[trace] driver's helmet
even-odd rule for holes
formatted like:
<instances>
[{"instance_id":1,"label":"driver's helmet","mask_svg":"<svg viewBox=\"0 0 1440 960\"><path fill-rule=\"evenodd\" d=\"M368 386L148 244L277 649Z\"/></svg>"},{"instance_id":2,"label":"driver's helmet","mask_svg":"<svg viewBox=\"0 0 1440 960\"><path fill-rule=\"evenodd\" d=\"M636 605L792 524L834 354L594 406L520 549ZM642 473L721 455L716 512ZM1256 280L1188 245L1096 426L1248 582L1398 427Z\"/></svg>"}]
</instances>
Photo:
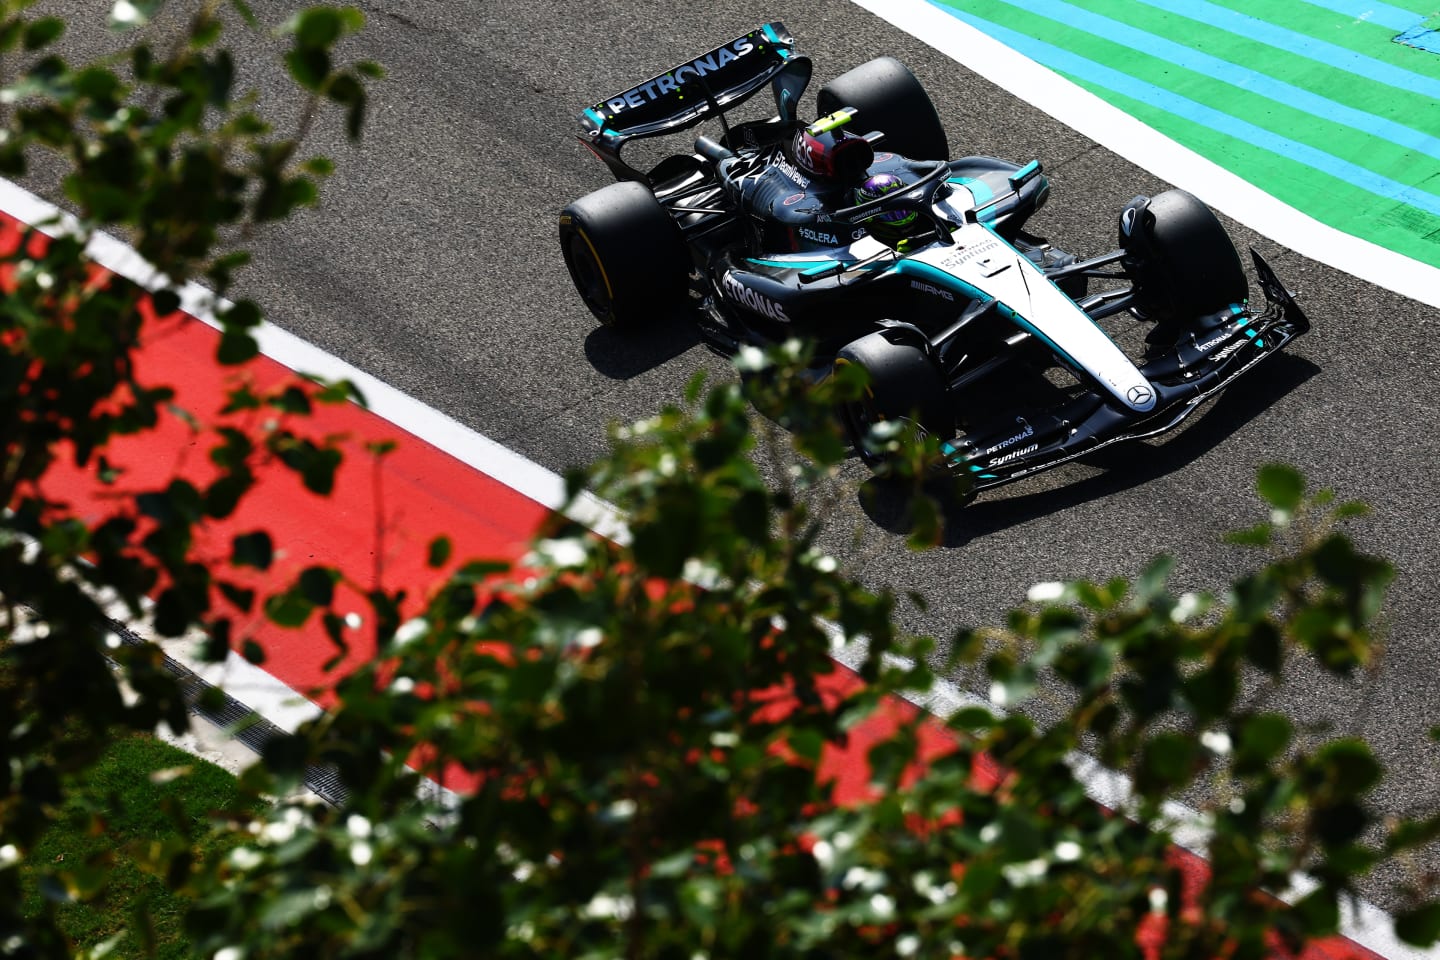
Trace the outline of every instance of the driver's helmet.
<instances>
[{"instance_id":1,"label":"driver's helmet","mask_svg":"<svg viewBox=\"0 0 1440 960\"><path fill-rule=\"evenodd\" d=\"M817 123L797 131L792 142L793 161L805 175L821 183L832 183L849 186L861 181L874 159L874 149L866 139L848 134L838 126L823 130L824 123Z\"/></svg>"},{"instance_id":2,"label":"driver's helmet","mask_svg":"<svg viewBox=\"0 0 1440 960\"><path fill-rule=\"evenodd\" d=\"M919 213L913 209L893 209L879 212L862 220L873 235L882 240L899 240L911 234L919 224ZM881 173L869 177L855 189L855 200L857 204L875 200L889 193L904 189L908 186L902 178L893 174Z\"/></svg>"}]
</instances>

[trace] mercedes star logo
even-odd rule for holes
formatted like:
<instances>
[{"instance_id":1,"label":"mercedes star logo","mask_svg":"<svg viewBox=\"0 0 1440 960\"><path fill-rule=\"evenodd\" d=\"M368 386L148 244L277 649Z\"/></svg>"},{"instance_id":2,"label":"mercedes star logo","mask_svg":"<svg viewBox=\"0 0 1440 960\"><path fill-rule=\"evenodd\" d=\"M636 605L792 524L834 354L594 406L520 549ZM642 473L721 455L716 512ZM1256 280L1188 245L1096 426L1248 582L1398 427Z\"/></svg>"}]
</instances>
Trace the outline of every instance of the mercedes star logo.
<instances>
[{"instance_id":1,"label":"mercedes star logo","mask_svg":"<svg viewBox=\"0 0 1440 960\"><path fill-rule=\"evenodd\" d=\"M1153 393L1150 388L1142 385L1137 385L1130 388L1127 392L1127 398L1131 404L1138 406L1143 405L1148 402L1153 397Z\"/></svg>"}]
</instances>

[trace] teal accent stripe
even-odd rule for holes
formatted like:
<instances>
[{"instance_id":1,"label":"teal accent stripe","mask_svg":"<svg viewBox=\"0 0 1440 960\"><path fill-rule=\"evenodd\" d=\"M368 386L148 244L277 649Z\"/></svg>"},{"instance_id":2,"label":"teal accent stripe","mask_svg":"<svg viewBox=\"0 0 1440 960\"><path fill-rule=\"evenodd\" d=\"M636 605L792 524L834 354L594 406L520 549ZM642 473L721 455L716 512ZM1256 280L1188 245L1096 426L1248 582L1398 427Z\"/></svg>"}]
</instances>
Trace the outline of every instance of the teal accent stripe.
<instances>
[{"instance_id":1,"label":"teal accent stripe","mask_svg":"<svg viewBox=\"0 0 1440 960\"><path fill-rule=\"evenodd\" d=\"M993 192L987 183L982 180L961 176L947 178L947 182L958 184L964 187L972 193L977 205L982 205L994 198Z\"/></svg>"},{"instance_id":2,"label":"teal accent stripe","mask_svg":"<svg viewBox=\"0 0 1440 960\"><path fill-rule=\"evenodd\" d=\"M1012 183L1024 180L1035 171L1037 171L1040 165L1038 160L1032 160L1010 176Z\"/></svg>"},{"instance_id":3,"label":"teal accent stripe","mask_svg":"<svg viewBox=\"0 0 1440 960\"><path fill-rule=\"evenodd\" d=\"M806 269L827 268L835 266L839 261L832 259L794 260L783 260L756 258L746 258L746 262L768 267L792 269Z\"/></svg>"},{"instance_id":4,"label":"teal accent stripe","mask_svg":"<svg viewBox=\"0 0 1440 960\"><path fill-rule=\"evenodd\" d=\"M767 23L763 26L763 31L767 39L772 43L779 43L780 39L771 25Z\"/></svg>"}]
</instances>

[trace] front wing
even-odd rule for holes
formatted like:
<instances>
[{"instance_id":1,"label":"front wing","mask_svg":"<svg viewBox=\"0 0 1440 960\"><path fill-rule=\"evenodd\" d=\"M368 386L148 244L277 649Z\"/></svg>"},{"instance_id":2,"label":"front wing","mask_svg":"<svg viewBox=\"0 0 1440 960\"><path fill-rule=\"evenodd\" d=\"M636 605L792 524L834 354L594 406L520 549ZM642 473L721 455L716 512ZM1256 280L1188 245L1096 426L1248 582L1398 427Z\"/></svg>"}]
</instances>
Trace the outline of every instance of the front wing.
<instances>
[{"instance_id":1,"label":"front wing","mask_svg":"<svg viewBox=\"0 0 1440 960\"><path fill-rule=\"evenodd\" d=\"M1139 368L1157 394L1157 404L1143 416L1099 396L1066 405L1060 410L1017 411L1014 428L941 444L947 465L955 473L968 476L976 492L1047 470L1116 443L1153 436L1174 428L1229 384L1309 330L1310 321L1262 257L1252 249L1252 257L1267 303L1258 315L1243 310L1207 336L1207 340L1166 355Z\"/></svg>"}]
</instances>

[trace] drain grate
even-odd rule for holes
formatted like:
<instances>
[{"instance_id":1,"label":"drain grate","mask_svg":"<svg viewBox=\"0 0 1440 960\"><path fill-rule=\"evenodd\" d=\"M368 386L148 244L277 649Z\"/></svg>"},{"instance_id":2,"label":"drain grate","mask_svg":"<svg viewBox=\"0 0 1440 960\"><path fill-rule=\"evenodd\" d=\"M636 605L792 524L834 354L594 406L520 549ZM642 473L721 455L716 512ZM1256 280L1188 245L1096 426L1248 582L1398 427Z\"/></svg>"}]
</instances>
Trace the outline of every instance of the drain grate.
<instances>
[{"instance_id":1,"label":"drain grate","mask_svg":"<svg viewBox=\"0 0 1440 960\"><path fill-rule=\"evenodd\" d=\"M165 654L162 665L176 679L191 713L223 729L235 729L234 739L259 754L270 739L285 735L285 731L224 691L214 687L182 664ZM349 796L336 769L330 765L310 765L306 770L304 781L306 787L332 806L341 806ZM124 644L139 646L145 642L126 626L118 621L110 621L111 627ZM214 695L211 690L218 690L219 700Z\"/></svg>"}]
</instances>

